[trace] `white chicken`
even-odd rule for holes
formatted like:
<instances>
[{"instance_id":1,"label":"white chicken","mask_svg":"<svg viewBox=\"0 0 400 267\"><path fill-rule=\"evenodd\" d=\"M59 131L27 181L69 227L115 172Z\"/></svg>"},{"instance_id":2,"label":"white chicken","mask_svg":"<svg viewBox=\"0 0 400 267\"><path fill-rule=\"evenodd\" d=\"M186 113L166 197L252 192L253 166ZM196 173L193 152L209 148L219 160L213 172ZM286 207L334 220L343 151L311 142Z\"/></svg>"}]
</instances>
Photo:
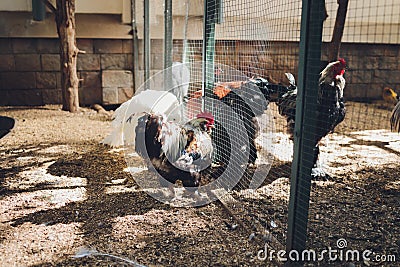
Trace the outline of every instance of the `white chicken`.
<instances>
[{"instance_id":1,"label":"white chicken","mask_svg":"<svg viewBox=\"0 0 400 267\"><path fill-rule=\"evenodd\" d=\"M100 142L113 147L119 147L125 145L133 145L135 141L135 129L138 119L146 113L162 114L169 121L173 121L180 122L182 118L181 110L179 107L180 104L175 95L169 92L152 90L146 90L141 92L122 104L115 112L113 116L113 120L111 125L112 129L111 133Z\"/></svg>"},{"instance_id":2,"label":"white chicken","mask_svg":"<svg viewBox=\"0 0 400 267\"><path fill-rule=\"evenodd\" d=\"M144 84L143 88L150 88L138 93L129 100L123 103L115 112L113 116L113 120L111 125L112 129L111 133L100 142L113 147L119 147L124 145L133 145L135 141L135 128L137 120L146 113L162 115L165 121L182 122L184 114L184 103L187 98L190 81L190 72L187 65L179 62L174 62L171 68L172 76L171 88L165 88L164 72L161 72L152 77Z\"/></svg>"}]
</instances>

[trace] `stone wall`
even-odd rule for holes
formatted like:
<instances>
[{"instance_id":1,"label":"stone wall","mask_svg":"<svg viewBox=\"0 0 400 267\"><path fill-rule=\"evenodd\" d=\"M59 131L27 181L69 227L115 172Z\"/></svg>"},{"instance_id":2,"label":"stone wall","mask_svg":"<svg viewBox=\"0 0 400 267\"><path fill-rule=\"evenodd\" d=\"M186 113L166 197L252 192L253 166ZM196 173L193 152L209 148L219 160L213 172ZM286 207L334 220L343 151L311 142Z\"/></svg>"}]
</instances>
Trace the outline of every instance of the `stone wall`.
<instances>
[{"instance_id":1,"label":"stone wall","mask_svg":"<svg viewBox=\"0 0 400 267\"><path fill-rule=\"evenodd\" d=\"M0 39L0 105L37 105L61 103L61 81L60 66L59 45L57 39L28 39L17 38L13 39ZM120 71L125 72L132 69L132 42L128 40L79 39L76 41L79 48L87 53L78 55L78 75L81 80L80 87L80 101L81 105L89 105L95 103L110 102L109 99L103 99L102 80L102 72L107 70ZM116 102L122 102L131 97L133 93L131 78L129 87L124 84L124 92Z\"/></svg>"},{"instance_id":2,"label":"stone wall","mask_svg":"<svg viewBox=\"0 0 400 267\"><path fill-rule=\"evenodd\" d=\"M0 105L39 105L61 103L59 45L57 39L0 38ZM80 87L80 99L81 105L89 105L94 103L115 104L124 102L133 95L132 80L133 76L131 72L133 66L132 53L132 41L115 39L77 39L78 47L87 53L78 55L78 75L81 80ZM341 56L347 60L349 66L346 76L347 85L345 95L347 99L380 99L383 87L388 86L400 90L400 66L399 62L400 50L400 45L351 44L343 43L341 50ZM298 42L269 42L267 49L259 43L248 41L218 41L216 49L216 60L239 70L249 76L258 75L266 77L270 76L279 82L285 80L283 73L290 71L297 76ZM152 75L163 68L163 40L152 40L151 57ZM139 48L139 80L135 82L138 86L143 83L143 51ZM196 60L201 60L201 42L195 41L192 45L192 54ZM175 41L174 55L179 59L182 45L182 41ZM326 58L326 44L323 44L323 58Z\"/></svg>"},{"instance_id":3,"label":"stone wall","mask_svg":"<svg viewBox=\"0 0 400 267\"><path fill-rule=\"evenodd\" d=\"M349 100L369 101L370 100L381 99L383 88L387 86L391 87L400 93L400 45L386 44L357 44L343 43L341 47L341 52L340 56L346 59L348 66L345 76L346 82L345 97ZM249 46L247 41L227 42L217 42L216 55L218 62L232 66L240 70L248 76L259 74L265 77L271 77L280 82L286 82L284 75L285 72L292 72L297 78L298 66L299 43L295 42L268 42L268 53L260 53L260 45ZM328 46L325 42L322 47L322 60L327 60L327 50Z\"/></svg>"},{"instance_id":4,"label":"stone wall","mask_svg":"<svg viewBox=\"0 0 400 267\"><path fill-rule=\"evenodd\" d=\"M381 99L383 88L387 86L391 87L400 93L400 45L386 44L382 44L378 45L374 44L343 44L341 48L341 56L347 60L348 64L348 69L345 75L346 83L345 95L347 99L368 101L372 99Z\"/></svg>"}]
</instances>

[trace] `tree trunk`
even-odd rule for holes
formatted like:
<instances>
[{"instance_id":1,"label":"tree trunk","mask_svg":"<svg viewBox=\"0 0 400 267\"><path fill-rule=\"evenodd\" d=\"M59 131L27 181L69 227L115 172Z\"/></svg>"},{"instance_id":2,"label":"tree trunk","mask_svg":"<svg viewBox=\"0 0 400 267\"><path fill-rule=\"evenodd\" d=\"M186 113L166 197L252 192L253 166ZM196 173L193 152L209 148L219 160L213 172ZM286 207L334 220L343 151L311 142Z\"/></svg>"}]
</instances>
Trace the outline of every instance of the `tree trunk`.
<instances>
[{"instance_id":1,"label":"tree trunk","mask_svg":"<svg viewBox=\"0 0 400 267\"><path fill-rule=\"evenodd\" d=\"M328 61L336 61L339 57L341 42L344 30L345 22L347 13L348 5L348 0L337 0L338 6L339 4L338 8L335 23L331 42L329 47L328 56Z\"/></svg>"},{"instance_id":2,"label":"tree trunk","mask_svg":"<svg viewBox=\"0 0 400 267\"><path fill-rule=\"evenodd\" d=\"M71 112L77 112L79 108L79 80L77 74L77 57L79 50L76 45L75 22L75 0L56 0L56 9L55 13L56 17L57 30L60 42L61 82L63 105L62 109Z\"/></svg>"}]
</instances>

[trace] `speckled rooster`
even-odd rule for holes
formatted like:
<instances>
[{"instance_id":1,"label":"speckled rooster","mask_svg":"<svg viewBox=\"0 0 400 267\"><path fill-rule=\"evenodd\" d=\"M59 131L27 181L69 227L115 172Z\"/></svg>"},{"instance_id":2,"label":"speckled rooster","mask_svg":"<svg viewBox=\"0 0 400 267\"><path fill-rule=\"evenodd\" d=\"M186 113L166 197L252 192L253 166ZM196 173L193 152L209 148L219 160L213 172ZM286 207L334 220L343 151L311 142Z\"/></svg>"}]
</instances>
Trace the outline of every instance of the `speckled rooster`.
<instances>
[{"instance_id":1,"label":"speckled rooster","mask_svg":"<svg viewBox=\"0 0 400 267\"><path fill-rule=\"evenodd\" d=\"M200 183L202 171L210 167L212 160L213 145L209 134L214 125L214 118L211 113L202 112L193 119L182 125L174 122L168 121L160 114L146 114L139 118L137 125L135 129L136 135L135 147L136 151L148 164L151 168L160 174L160 184L165 187L169 187L173 194L173 186L177 180L181 180L184 187L191 193L198 194L197 189Z\"/></svg>"}]
</instances>

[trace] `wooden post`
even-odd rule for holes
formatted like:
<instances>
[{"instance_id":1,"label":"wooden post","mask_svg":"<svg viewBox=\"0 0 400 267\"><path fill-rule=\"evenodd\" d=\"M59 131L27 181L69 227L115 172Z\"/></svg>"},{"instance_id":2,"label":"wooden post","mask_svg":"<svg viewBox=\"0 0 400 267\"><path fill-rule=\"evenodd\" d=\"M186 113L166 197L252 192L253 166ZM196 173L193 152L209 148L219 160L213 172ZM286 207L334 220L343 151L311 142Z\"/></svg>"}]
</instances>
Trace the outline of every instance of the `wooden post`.
<instances>
[{"instance_id":1,"label":"wooden post","mask_svg":"<svg viewBox=\"0 0 400 267\"><path fill-rule=\"evenodd\" d=\"M340 50L341 42L344 30L345 22L347 13L348 5L348 0L337 0L338 6L336 18L331 42L329 46L328 58L328 62L335 61L339 58L339 54Z\"/></svg>"},{"instance_id":2,"label":"wooden post","mask_svg":"<svg viewBox=\"0 0 400 267\"><path fill-rule=\"evenodd\" d=\"M75 0L56 0L56 7L48 0L41 0L46 6L55 16L56 25L60 43L60 58L62 101L63 103L62 110L73 112L77 112L79 109L79 80L77 74L77 57L78 53L86 53L78 49L76 45L75 20Z\"/></svg>"},{"instance_id":3,"label":"wooden post","mask_svg":"<svg viewBox=\"0 0 400 267\"><path fill-rule=\"evenodd\" d=\"M77 112L79 108L79 80L77 74L77 57L79 50L76 45L75 20L75 0L56 0L56 17L57 31L59 36L60 44L61 74L63 105L62 109L71 112Z\"/></svg>"}]
</instances>

